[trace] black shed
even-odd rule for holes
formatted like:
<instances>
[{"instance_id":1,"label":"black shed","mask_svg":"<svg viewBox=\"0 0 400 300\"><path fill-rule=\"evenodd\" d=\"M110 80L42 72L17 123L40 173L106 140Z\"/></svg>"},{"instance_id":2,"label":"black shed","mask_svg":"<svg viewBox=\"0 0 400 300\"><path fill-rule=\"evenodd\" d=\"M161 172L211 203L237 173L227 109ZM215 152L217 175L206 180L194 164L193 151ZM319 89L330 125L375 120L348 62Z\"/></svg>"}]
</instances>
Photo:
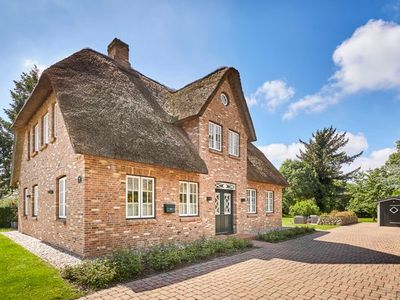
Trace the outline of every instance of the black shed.
<instances>
[{"instance_id":1,"label":"black shed","mask_svg":"<svg viewBox=\"0 0 400 300\"><path fill-rule=\"evenodd\" d=\"M379 226L387 226L400 227L400 197L393 197L389 198L378 201L378 222Z\"/></svg>"}]
</instances>

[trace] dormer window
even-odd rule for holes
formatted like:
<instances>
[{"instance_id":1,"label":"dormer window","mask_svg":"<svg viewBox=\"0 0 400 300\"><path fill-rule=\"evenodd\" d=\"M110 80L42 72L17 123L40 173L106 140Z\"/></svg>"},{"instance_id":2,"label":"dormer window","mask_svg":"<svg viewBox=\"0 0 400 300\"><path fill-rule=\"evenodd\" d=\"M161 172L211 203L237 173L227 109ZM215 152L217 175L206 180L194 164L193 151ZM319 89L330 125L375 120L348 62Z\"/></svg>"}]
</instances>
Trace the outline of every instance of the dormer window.
<instances>
[{"instance_id":1,"label":"dormer window","mask_svg":"<svg viewBox=\"0 0 400 300\"><path fill-rule=\"evenodd\" d=\"M224 93L221 93L220 98L221 101L224 106L227 106L229 104L229 100L228 96Z\"/></svg>"}]
</instances>

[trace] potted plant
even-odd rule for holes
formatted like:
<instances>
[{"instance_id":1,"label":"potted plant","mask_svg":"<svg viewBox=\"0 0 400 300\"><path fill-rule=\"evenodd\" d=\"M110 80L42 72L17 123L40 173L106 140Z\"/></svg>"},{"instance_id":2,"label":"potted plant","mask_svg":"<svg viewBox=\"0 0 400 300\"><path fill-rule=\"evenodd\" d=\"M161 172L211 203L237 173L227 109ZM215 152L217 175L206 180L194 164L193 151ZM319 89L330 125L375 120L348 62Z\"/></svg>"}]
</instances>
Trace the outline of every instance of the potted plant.
<instances>
[{"instance_id":1,"label":"potted plant","mask_svg":"<svg viewBox=\"0 0 400 300\"><path fill-rule=\"evenodd\" d=\"M294 224L305 224L307 223L307 219L310 215L314 215L314 219L315 219L315 215L319 214L319 209L314 200L310 199L308 200L303 200L299 201L292 205L289 209L289 213L293 216L294 216Z\"/></svg>"}]
</instances>

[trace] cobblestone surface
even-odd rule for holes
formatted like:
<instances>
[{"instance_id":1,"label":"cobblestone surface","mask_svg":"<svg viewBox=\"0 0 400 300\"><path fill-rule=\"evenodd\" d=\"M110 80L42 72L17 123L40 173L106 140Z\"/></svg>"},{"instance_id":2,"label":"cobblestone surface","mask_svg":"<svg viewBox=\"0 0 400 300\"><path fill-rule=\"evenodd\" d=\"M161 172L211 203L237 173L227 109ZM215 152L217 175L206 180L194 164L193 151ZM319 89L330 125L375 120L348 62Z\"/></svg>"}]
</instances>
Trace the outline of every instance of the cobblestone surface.
<instances>
[{"instance_id":1,"label":"cobblestone surface","mask_svg":"<svg viewBox=\"0 0 400 300\"><path fill-rule=\"evenodd\" d=\"M379 227L375 224L362 223L356 225L339 227L328 232L320 232L278 244L256 243L260 248L237 255L218 259L120 285L92 294L83 299L249 299L400 299L400 228Z\"/></svg>"},{"instance_id":2,"label":"cobblestone surface","mask_svg":"<svg viewBox=\"0 0 400 300\"><path fill-rule=\"evenodd\" d=\"M6 236L29 251L38 256L44 260L48 262L57 268L61 269L67 265L74 265L80 263L82 260L70 254L54 248L48 245L37 239L21 233L17 231L10 231L8 232L2 232L2 234Z\"/></svg>"}]
</instances>

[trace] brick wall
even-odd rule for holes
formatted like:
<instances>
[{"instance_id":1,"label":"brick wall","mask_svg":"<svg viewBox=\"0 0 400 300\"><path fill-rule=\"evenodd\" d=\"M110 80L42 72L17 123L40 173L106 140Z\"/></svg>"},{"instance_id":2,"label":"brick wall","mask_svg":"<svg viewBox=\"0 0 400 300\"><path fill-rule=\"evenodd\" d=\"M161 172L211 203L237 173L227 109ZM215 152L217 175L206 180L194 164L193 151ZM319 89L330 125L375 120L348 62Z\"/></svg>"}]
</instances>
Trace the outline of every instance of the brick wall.
<instances>
[{"instance_id":1,"label":"brick wall","mask_svg":"<svg viewBox=\"0 0 400 300\"><path fill-rule=\"evenodd\" d=\"M83 185L77 183L76 177L83 174L83 157L74 153L59 109L56 110L58 120L56 129L57 135L56 139L51 139L48 145L43 147L36 153L32 153L32 132L30 143L31 152L28 160L28 130L32 131L34 125L39 122L45 113L49 112L50 120L49 124L52 124L52 109L56 99L55 95L51 94L27 125L25 129L24 148L21 163L21 172L18 185L19 197L19 231L81 255L83 254L84 243L83 234L83 215L84 211L83 200ZM57 178L67 175L67 218L65 222L58 219L57 190ZM24 206L23 198L24 188L28 188L28 194L33 195L33 185L38 185L39 193L39 209L37 217L33 217L33 197L29 198L28 215L24 216ZM53 190L53 195L47 192ZM52 125L50 131L52 136Z\"/></svg>"}]
</instances>

